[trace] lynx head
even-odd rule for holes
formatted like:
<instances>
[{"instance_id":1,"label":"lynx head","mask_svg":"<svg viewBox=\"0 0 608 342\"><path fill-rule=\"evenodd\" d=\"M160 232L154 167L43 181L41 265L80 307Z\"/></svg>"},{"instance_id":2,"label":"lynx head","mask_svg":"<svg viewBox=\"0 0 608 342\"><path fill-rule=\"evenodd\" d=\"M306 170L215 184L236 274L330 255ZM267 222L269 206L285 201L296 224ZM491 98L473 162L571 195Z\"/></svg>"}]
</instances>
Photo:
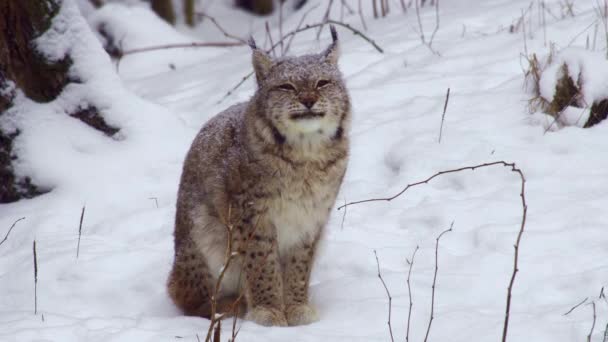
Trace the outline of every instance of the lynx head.
<instances>
[{"instance_id":1,"label":"lynx head","mask_svg":"<svg viewBox=\"0 0 608 342\"><path fill-rule=\"evenodd\" d=\"M333 42L323 53L294 57L272 58L255 46L255 42L251 39L250 44L253 49L253 64L258 85L258 89L254 98L257 111L271 127L275 135L279 134L287 143L294 144L342 138L350 113L350 103L347 91L337 64L339 52L337 33L332 25L331 30Z\"/></svg>"}]
</instances>

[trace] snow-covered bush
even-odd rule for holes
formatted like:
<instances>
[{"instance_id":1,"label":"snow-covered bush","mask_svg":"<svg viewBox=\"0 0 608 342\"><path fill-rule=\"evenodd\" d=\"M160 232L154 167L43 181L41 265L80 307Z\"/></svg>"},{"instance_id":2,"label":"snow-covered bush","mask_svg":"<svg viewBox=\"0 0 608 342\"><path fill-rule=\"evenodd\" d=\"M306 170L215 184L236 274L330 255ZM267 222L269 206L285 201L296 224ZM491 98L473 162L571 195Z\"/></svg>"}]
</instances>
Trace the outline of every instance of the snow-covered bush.
<instances>
[{"instance_id":1,"label":"snow-covered bush","mask_svg":"<svg viewBox=\"0 0 608 342\"><path fill-rule=\"evenodd\" d=\"M532 112L541 111L552 116L559 127L567 126L590 127L605 119L608 114L608 62L601 53L593 52L578 48L568 48L558 52L552 51L546 56L540 59L535 55L529 60L530 66L526 76L527 87L531 90L533 96L530 101L530 108Z\"/></svg>"}]
</instances>

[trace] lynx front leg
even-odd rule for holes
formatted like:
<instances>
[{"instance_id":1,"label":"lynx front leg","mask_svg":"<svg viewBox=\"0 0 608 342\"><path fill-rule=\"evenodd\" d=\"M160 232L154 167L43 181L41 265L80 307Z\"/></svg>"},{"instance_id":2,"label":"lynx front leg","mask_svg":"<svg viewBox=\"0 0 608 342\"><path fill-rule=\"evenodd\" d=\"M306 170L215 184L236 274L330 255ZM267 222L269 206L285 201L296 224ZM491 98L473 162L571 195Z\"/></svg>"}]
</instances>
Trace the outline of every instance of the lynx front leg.
<instances>
[{"instance_id":1,"label":"lynx front leg","mask_svg":"<svg viewBox=\"0 0 608 342\"><path fill-rule=\"evenodd\" d=\"M239 249L242 254L242 262L244 274L245 291L248 303L248 312L246 318L264 326L286 326L287 322L284 314L283 293L283 285L276 241L276 232L272 229L259 227L249 234L240 234ZM239 231L245 231L241 227Z\"/></svg>"},{"instance_id":2,"label":"lynx front leg","mask_svg":"<svg viewBox=\"0 0 608 342\"><path fill-rule=\"evenodd\" d=\"M287 255L282 256L284 269L284 297L287 322L291 326L308 324L318 320L318 316L314 308L308 304L308 290L310 274L314 256L316 244L316 240L294 247Z\"/></svg>"}]
</instances>

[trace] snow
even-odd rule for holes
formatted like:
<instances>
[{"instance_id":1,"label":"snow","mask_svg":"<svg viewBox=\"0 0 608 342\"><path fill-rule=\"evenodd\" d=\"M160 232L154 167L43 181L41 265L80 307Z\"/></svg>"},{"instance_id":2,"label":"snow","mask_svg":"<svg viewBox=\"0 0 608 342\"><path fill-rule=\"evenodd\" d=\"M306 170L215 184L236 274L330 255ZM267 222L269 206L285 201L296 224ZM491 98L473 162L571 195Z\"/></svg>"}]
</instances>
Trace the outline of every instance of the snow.
<instances>
[{"instance_id":1,"label":"snow","mask_svg":"<svg viewBox=\"0 0 608 342\"><path fill-rule=\"evenodd\" d=\"M608 97L608 62L602 52L589 51L583 48L571 48L562 49L559 53L551 54L543 58L543 61L540 66L542 73L539 82L539 91L541 96L549 101L551 101L555 95L555 88L558 80L562 78L564 73L563 66L567 66L568 75L580 89L582 97L578 100L580 107L590 107L593 103L602 101ZM587 110L587 116L578 121L578 126L582 127L587 120L588 114Z\"/></svg>"},{"instance_id":2,"label":"snow","mask_svg":"<svg viewBox=\"0 0 608 342\"><path fill-rule=\"evenodd\" d=\"M251 70L249 48L169 50L125 56L118 73L72 2L65 1L54 30L36 43L50 56L61 57L68 49L75 57L74 73L83 76L82 83L69 86L52 104L36 104L18 94L17 104L0 123L22 131L15 143L18 173L31 176L34 183L54 190L40 197L0 206L0 238L19 217L23 217L0 247L0 341L192 341L205 337L210 321L181 315L168 298L164 287L173 256L172 227L177 188L183 158L199 127L220 110L250 97L256 87L252 78L222 103L217 102ZM403 15L396 4L387 18L375 20L366 6L367 34L386 50L383 55L344 28L338 28L342 54L340 65L350 91L354 109L351 160L337 203L394 195L408 184L424 180L438 171L500 160L516 162L526 176L527 222L520 248L519 271L514 285L508 340L546 342L585 340L594 319L590 301L596 302L597 320L592 341L601 341L608 319L608 302L597 297L608 282L608 217L602 214L608 200L607 122L588 129L569 127L546 132L542 116L528 114L521 53L525 52L522 32L511 34L508 29L530 2L504 0L480 1L441 1L441 24L433 43L440 57L421 44L414 9ZM513 245L521 223L520 178L503 165L491 167L441 176L409 190L395 201L360 204L333 213L312 275L311 296L321 320L305 327L267 328L239 320L239 341L388 341L388 299L379 280L373 250L377 251L382 275L392 295L392 323L395 340L404 341L409 302L407 288L407 260L419 245L411 278L413 306L409 339L423 341L429 320L436 237L454 221L454 230L441 238L433 323L429 341L499 341L502 332L507 288L513 265ZM583 48L598 16L591 2L575 2L575 17L560 17L560 0L544 2L557 17L547 15L545 28L539 23L536 5L527 20L527 50L544 56L553 42L563 58L582 69L589 100L606 93L605 60L595 57L594 62L566 47ZM88 14L89 23L107 22L130 48L173 42L225 40L205 22L197 29L175 32L141 7L124 8L116 3ZM223 1L215 1L203 9L242 37L251 31L261 44L264 40L264 20L270 20L273 35L278 34L277 17L257 18L231 11ZM97 105L108 122L122 130L112 139L65 114L85 102ZM331 41L326 28L317 42L316 31L303 33L294 40L292 54L320 51ZM34 315L32 242L35 238L38 250L38 314ZM431 7L420 9L427 37L432 33L435 13ZM447 87L451 89L441 143L437 142ZM284 31L296 27L302 12L287 12ZM76 253L81 207L86 206L78 259ZM311 22L323 17L325 6L318 6L308 15ZM359 15L345 13L344 20L361 29ZM600 29L595 55L606 54ZM223 324L223 342L228 338L232 324ZM566 315L567 311L587 297L587 302ZM339 19L339 1L331 14ZM304 11L321 2L310 0Z\"/></svg>"}]
</instances>

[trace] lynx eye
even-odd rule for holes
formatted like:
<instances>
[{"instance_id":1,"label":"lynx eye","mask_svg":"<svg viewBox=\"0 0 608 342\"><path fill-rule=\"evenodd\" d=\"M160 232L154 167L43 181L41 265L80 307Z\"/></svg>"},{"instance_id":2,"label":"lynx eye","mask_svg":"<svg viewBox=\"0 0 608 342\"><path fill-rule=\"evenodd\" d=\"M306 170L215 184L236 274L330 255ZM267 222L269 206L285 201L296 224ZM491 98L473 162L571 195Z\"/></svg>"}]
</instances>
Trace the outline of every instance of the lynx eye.
<instances>
[{"instance_id":1,"label":"lynx eye","mask_svg":"<svg viewBox=\"0 0 608 342\"><path fill-rule=\"evenodd\" d=\"M321 88L331 83L330 82L329 80L319 80L317 83L316 88Z\"/></svg>"},{"instance_id":2,"label":"lynx eye","mask_svg":"<svg viewBox=\"0 0 608 342\"><path fill-rule=\"evenodd\" d=\"M296 90L294 86L292 84L286 83L278 86L278 89L285 91L294 91Z\"/></svg>"}]
</instances>

